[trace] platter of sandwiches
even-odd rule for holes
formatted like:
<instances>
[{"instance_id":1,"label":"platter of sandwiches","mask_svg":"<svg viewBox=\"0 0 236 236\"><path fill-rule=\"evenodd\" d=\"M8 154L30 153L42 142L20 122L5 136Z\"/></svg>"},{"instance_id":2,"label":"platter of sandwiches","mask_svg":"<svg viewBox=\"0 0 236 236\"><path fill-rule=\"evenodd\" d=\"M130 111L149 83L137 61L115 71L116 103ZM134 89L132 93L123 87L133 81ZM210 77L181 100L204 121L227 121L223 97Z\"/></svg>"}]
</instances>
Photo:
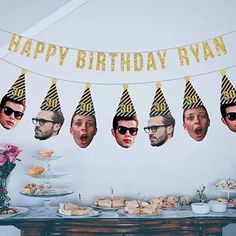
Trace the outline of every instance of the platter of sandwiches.
<instances>
[{"instance_id":1,"label":"platter of sandwiches","mask_svg":"<svg viewBox=\"0 0 236 236\"><path fill-rule=\"evenodd\" d=\"M188 196L183 196L179 197L175 196L167 196L169 197L165 197L153 198L145 202L146 201L134 200L129 200L122 198L117 197L112 199L108 197L96 197L94 205L90 205L95 209L107 211L115 211L121 209L127 209L129 210L125 212L129 212L130 208L134 208L135 209L133 210L139 212L137 211L141 210L140 215L142 212L146 212L146 207L151 209L148 210L152 211L153 208L162 209L175 208L178 204L183 205L190 205L192 199ZM142 207L140 208L140 203ZM157 213L153 213L151 214L155 214Z\"/></svg>"},{"instance_id":2,"label":"platter of sandwiches","mask_svg":"<svg viewBox=\"0 0 236 236\"><path fill-rule=\"evenodd\" d=\"M115 199L107 198L97 197L95 200L95 204L90 206L92 207L92 208L100 210L115 211L121 208L125 207L125 199L121 198L113 198Z\"/></svg>"},{"instance_id":3,"label":"platter of sandwiches","mask_svg":"<svg viewBox=\"0 0 236 236\"><path fill-rule=\"evenodd\" d=\"M77 218L91 217L100 215L101 213L98 211L94 210L90 207L81 206L73 203L60 203L58 213L59 216Z\"/></svg>"},{"instance_id":4,"label":"platter of sandwiches","mask_svg":"<svg viewBox=\"0 0 236 236\"><path fill-rule=\"evenodd\" d=\"M117 213L121 215L136 217L153 217L161 214L162 211L165 210L176 207L178 203L182 205L189 205L191 201L190 197L186 196L179 197L175 196L168 196L170 197L165 197L153 198L148 201L132 200L126 200L125 203L125 207L121 209L119 209Z\"/></svg>"},{"instance_id":5,"label":"platter of sandwiches","mask_svg":"<svg viewBox=\"0 0 236 236\"><path fill-rule=\"evenodd\" d=\"M151 204L150 203L136 200L130 200L132 201L127 201L126 204L125 208L121 209L120 209L116 212L121 215L136 217L147 217L156 216L161 214L161 210L155 205Z\"/></svg>"}]
</instances>

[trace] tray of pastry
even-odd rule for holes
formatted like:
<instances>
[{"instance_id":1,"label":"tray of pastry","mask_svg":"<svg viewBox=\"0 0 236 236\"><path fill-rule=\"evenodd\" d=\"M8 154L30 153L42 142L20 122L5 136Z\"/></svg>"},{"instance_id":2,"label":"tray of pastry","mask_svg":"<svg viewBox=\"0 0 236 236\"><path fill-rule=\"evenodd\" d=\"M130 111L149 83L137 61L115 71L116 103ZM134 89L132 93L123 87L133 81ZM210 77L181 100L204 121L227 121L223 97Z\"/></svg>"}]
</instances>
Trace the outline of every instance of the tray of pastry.
<instances>
[{"instance_id":1,"label":"tray of pastry","mask_svg":"<svg viewBox=\"0 0 236 236\"><path fill-rule=\"evenodd\" d=\"M56 160L62 157L61 155L56 155L48 156L34 155L32 157L38 160L48 161L55 160Z\"/></svg>"},{"instance_id":2,"label":"tray of pastry","mask_svg":"<svg viewBox=\"0 0 236 236\"><path fill-rule=\"evenodd\" d=\"M228 179L226 180L222 179L224 180L220 180L215 183L216 188L220 190L220 191L227 192L236 192L236 181Z\"/></svg>"},{"instance_id":3,"label":"tray of pastry","mask_svg":"<svg viewBox=\"0 0 236 236\"><path fill-rule=\"evenodd\" d=\"M26 213L28 210L28 208L22 207L8 207L4 209L0 209L0 219L9 217L16 216L16 215Z\"/></svg>"},{"instance_id":4,"label":"tray of pastry","mask_svg":"<svg viewBox=\"0 0 236 236\"><path fill-rule=\"evenodd\" d=\"M35 197L56 197L69 195L75 192L72 190L55 188L46 186L43 184L39 184L30 183L32 184L27 184L24 186L24 190L19 193L26 196Z\"/></svg>"},{"instance_id":5,"label":"tray of pastry","mask_svg":"<svg viewBox=\"0 0 236 236\"><path fill-rule=\"evenodd\" d=\"M53 151L51 150L43 150L37 153L38 154L33 155L33 158L35 158L39 160L46 160L44 161L56 160L62 157L61 155L55 155Z\"/></svg>"},{"instance_id":6,"label":"tray of pastry","mask_svg":"<svg viewBox=\"0 0 236 236\"><path fill-rule=\"evenodd\" d=\"M61 173L56 173L49 171L48 171L42 166L33 166L35 167L30 167L27 169L26 174L34 178L44 179L59 178L66 175L68 174L63 172Z\"/></svg>"}]
</instances>

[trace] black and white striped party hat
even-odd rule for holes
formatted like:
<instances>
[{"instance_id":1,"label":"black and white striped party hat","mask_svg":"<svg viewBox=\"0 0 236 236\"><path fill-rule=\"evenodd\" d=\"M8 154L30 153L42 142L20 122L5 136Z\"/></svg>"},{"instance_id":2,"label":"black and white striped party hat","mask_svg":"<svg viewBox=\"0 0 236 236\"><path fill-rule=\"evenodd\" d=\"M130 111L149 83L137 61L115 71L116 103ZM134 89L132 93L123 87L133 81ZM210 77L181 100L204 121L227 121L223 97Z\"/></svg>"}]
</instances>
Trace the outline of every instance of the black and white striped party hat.
<instances>
[{"instance_id":1,"label":"black and white striped party hat","mask_svg":"<svg viewBox=\"0 0 236 236\"><path fill-rule=\"evenodd\" d=\"M229 104L236 103L236 90L230 81L227 77L225 71L221 71L222 78L221 89L221 96L220 103L221 105L225 104Z\"/></svg>"},{"instance_id":2,"label":"black and white striped party hat","mask_svg":"<svg viewBox=\"0 0 236 236\"><path fill-rule=\"evenodd\" d=\"M22 69L21 74L16 80L15 82L9 90L6 95L8 97L11 99L16 101L25 103L26 102L25 89L25 78L26 70L24 69Z\"/></svg>"},{"instance_id":3,"label":"black and white striped party hat","mask_svg":"<svg viewBox=\"0 0 236 236\"><path fill-rule=\"evenodd\" d=\"M136 112L130 96L128 90L128 85L126 84L123 85L124 90L121 97L116 113L116 116L127 117L129 117L136 116Z\"/></svg>"},{"instance_id":4,"label":"black and white striped party hat","mask_svg":"<svg viewBox=\"0 0 236 236\"><path fill-rule=\"evenodd\" d=\"M200 98L196 91L192 85L190 81L190 77L188 76L186 76L185 79L186 80L184 96L183 105L183 109L189 109L198 107L203 106L203 103Z\"/></svg>"},{"instance_id":5,"label":"black and white striped party hat","mask_svg":"<svg viewBox=\"0 0 236 236\"><path fill-rule=\"evenodd\" d=\"M161 83L157 83L156 86L157 87L155 95L153 101L149 116L152 117L154 117L160 115L164 115L171 114L170 110L163 94L161 88Z\"/></svg>"},{"instance_id":6,"label":"black and white striped party hat","mask_svg":"<svg viewBox=\"0 0 236 236\"><path fill-rule=\"evenodd\" d=\"M56 84L57 80L55 79L52 80L52 85L51 85L47 94L45 98L44 99L43 103L41 105L41 110L50 111L61 111L60 103L57 91Z\"/></svg>"},{"instance_id":7,"label":"black and white striped party hat","mask_svg":"<svg viewBox=\"0 0 236 236\"><path fill-rule=\"evenodd\" d=\"M95 115L95 111L93 102L90 90L91 85L88 83L85 84L86 88L75 111L74 114L87 115Z\"/></svg>"}]
</instances>

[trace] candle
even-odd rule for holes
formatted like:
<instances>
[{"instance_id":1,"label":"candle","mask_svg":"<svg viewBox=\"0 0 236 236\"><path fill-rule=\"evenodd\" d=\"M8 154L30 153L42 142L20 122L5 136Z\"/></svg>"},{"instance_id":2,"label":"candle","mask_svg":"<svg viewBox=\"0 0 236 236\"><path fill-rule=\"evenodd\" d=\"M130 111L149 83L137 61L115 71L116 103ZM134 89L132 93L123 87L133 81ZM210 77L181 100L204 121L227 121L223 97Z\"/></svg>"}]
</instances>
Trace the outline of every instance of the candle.
<instances>
[{"instance_id":1,"label":"candle","mask_svg":"<svg viewBox=\"0 0 236 236\"><path fill-rule=\"evenodd\" d=\"M114 198L113 193L114 195L114 190L111 186L111 199L113 202L113 196Z\"/></svg>"},{"instance_id":2,"label":"candle","mask_svg":"<svg viewBox=\"0 0 236 236\"><path fill-rule=\"evenodd\" d=\"M111 208L113 208L113 198L114 190L111 186Z\"/></svg>"}]
</instances>

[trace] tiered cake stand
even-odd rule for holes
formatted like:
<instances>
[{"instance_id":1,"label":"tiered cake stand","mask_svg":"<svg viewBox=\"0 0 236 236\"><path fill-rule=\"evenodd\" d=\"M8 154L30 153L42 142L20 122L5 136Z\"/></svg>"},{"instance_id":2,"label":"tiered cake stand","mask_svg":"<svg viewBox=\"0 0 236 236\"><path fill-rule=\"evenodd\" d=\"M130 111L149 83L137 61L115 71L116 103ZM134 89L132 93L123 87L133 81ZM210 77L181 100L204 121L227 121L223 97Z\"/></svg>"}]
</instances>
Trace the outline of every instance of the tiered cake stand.
<instances>
[{"instance_id":1,"label":"tiered cake stand","mask_svg":"<svg viewBox=\"0 0 236 236\"><path fill-rule=\"evenodd\" d=\"M227 199L229 202L230 198L230 194L232 193L236 193L236 189L224 188L217 187L218 190L222 192L225 192L227 195Z\"/></svg>"},{"instance_id":2,"label":"tiered cake stand","mask_svg":"<svg viewBox=\"0 0 236 236\"><path fill-rule=\"evenodd\" d=\"M35 191L37 192L33 194L28 194L23 191L19 193L25 196L30 197L42 198L43 200L43 207L38 210L43 213L44 212L48 214L50 206L50 199L54 197L61 197L69 195L75 192L72 190L65 189L59 188L54 188L53 183L50 181L53 179L59 178L64 176L68 174L66 173L54 173L51 169L51 161L59 159L62 156L52 156L48 158L43 157L39 155L32 156L39 160L44 162L45 166L45 172L42 174L37 176L33 176L29 175L33 178L38 179L42 179L43 181L43 188L39 190Z\"/></svg>"}]
</instances>

